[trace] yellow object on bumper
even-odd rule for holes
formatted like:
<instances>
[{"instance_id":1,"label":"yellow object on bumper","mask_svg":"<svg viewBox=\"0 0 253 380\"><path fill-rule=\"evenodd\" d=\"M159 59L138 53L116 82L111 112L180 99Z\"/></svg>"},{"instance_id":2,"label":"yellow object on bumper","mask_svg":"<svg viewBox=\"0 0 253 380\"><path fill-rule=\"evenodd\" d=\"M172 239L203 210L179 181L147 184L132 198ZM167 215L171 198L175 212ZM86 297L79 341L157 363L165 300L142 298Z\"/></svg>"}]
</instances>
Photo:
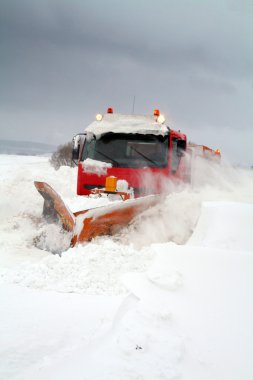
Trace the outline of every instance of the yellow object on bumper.
<instances>
[{"instance_id":1,"label":"yellow object on bumper","mask_svg":"<svg viewBox=\"0 0 253 380\"><path fill-rule=\"evenodd\" d=\"M111 177L107 177L106 179L105 190L111 192L116 192L117 182L117 178L112 176Z\"/></svg>"}]
</instances>

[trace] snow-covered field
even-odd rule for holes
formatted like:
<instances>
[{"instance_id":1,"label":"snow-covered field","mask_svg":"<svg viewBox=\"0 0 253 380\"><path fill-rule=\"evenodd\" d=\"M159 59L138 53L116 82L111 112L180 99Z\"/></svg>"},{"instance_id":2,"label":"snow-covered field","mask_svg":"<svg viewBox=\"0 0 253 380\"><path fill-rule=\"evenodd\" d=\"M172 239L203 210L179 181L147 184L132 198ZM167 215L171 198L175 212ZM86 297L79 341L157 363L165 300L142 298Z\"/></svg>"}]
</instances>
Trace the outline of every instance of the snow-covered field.
<instances>
[{"instance_id":1,"label":"snow-covered field","mask_svg":"<svg viewBox=\"0 0 253 380\"><path fill-rule=\"evenodd\" d=\"M123 380L163 380L174 379L197 380L251 380L253 376L253 296L253 171L233 168L229 166L201 168L193 188L189 187L169 194L164 203L149 210L139 217L127 228L114 237L100 237L85 245L66 250L65 237L57 227L45 225L41 218L43 200L33 186L33 180L44 180L59 192L72 210L93 207L110 202L106 199L76 198L76 170L64 167L57 171L50 167L48 158L0 155L0 291L1 313L0 336L0 379ZM54 251L62 247L63 253L59 255L42 250L36 246L46 247Z\"/></svg>"}]
</instances>

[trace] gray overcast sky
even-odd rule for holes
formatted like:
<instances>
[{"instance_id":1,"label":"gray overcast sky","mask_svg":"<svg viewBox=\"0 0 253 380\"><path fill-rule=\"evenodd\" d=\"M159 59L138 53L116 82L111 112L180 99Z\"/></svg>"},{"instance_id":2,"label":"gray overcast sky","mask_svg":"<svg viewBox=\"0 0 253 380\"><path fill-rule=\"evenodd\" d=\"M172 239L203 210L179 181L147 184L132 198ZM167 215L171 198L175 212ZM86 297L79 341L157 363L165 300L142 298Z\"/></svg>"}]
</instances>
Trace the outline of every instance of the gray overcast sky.
<instances>
[{"instance_id":1,"label":"gray overcast sky","mask_svg":"<svg viewBox=\"0 0 253 380\"><path fill-rule=\"evenodd\" d=\"M26 140L59 144L70 140L75 132L81 132L93 120L96 113L105 111L109 105L118 113L131 113L134 94L136 96L135 112L139 114L150 114L156 107L166 114L171 127L185 132L190 140L217 148L234 163L253 164L253 0L187 0L68 0L0 0L0 139Z\"/></svg>"}]
</instances>

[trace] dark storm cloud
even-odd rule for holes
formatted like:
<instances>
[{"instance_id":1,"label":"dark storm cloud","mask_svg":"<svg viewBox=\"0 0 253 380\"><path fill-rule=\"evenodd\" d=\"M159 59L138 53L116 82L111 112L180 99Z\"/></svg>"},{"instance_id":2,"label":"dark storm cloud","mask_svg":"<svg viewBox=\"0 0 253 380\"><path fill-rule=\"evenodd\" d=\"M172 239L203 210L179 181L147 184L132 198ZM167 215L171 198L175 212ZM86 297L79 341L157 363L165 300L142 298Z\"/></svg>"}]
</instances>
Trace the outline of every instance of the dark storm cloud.
<instances>
[{"instance_id":1,"label":"dark storm cloud","mask_svg":"<svg viewBox=\"0 0 253 380\"><path fill-rule=\"evenodd\" d=\"M1 14L1 36L17 45L21 44L29 49L33 47L49 45L53 47L68 49L84 49L88 52L100 52L106 54L129 56L145 64L156 64L173 68L183 68L190 64L218 69L224 74L224 70L234 75L239 74L243 76L251 73L252 61L252 55L248 54L248 48L252 50L252 39L249 37L248 46L244 36L240 36L240 33L247 29L236 13L226 19L218 14L224 10L222 6L212 7L194 3L189 7L177 5L175 1L145 2L135 2L131 1L126 4L122 2L108 1L87 2L45 1L39 2L27 1L17 2L13 1L6 3L8 7L3 7ZM144 17L147 11L148 16Z\"/></svg>"},{"instance_id":2,"label":"dark storm cloud","mask_svg":"<svg viewBox=\"0 0 253 380\"><path fill-rule=\"evenodd\" d=\"M28 139L43 141L51 139L53 143L61 143L93 119L95 112L104 110L111 103L120 112L131 112L133 95L136 95L136 112L148 113L156 106L161 107L180 128L186 128L187 133L205 127L217 131L221 128L237 129L239 124L244 130L252 128L252 70L253 66L251 8L246 0L241 7L234 1L214 1L210 2L161 0L157 1L68 1L64 0L38 1L4 1L0 2L1 86L1 127L2 137ZM223 147L230 148L225 141Z\"/></svg>"}]
</instances>

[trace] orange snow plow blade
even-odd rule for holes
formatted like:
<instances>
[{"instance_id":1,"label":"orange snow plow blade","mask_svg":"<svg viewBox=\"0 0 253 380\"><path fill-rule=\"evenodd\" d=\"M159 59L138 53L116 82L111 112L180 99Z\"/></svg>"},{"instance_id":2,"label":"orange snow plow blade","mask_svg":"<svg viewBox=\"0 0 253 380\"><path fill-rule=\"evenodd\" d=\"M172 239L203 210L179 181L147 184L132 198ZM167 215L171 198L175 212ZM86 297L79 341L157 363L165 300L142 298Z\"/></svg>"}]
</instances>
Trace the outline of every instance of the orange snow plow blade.
<instances>
[{"instance_id":1,"label":"orange snow plow blade","mask_svg":"<svg viewBox=\"0 0 253 380\"><path fill-rule=\"evenodd\" d=\"M104 235L112 235L119 231L122 228L128 225L134 217L161 201L161 196L150 195L142 198L128 200L124 201L116 202L112 205L95 208L87 211L75 213L76 219L75 233L72 240L74 246L77 242L88 241L97 236Z\"/></svg>"},{"instance_id":2,"label":"orange snow plow blade","mask_svg":"<svg viewBox=\"0 0 253 380\"><path fill-rule=\"evenodd\" d=\"M128 225L132 220L137 215L160 202L163 196L158 195L151 195L136 199L131 199L124 201L115 202L109 205L81 211L73 213L68 209L59 195L45 182L34 182L35 186L44 199L43 215L45 216L46 220L53 222L59 220L63 228L64 229L72 232L72 238L70 244L73 247L78 243L90 241L93 237L104 235L112 235L117 232L122 228Z\"/></svg>"},{"instance_id":3,"label":"orange snow plow blade","mask_svg":"<svg viewBox=\"0 0 253 380\"><path fill-rule=\"evenodd\" d=\"M45 182L41 182L35 181L34 184L36 188L43 198L44 198L43 215L47 221L51 222L55 222L59 219L61 223L63 228L68 231L73 231L75 224L75 217L73 213L69 210L61 198L55 190Z\"/></svg>"}]
</instances>

